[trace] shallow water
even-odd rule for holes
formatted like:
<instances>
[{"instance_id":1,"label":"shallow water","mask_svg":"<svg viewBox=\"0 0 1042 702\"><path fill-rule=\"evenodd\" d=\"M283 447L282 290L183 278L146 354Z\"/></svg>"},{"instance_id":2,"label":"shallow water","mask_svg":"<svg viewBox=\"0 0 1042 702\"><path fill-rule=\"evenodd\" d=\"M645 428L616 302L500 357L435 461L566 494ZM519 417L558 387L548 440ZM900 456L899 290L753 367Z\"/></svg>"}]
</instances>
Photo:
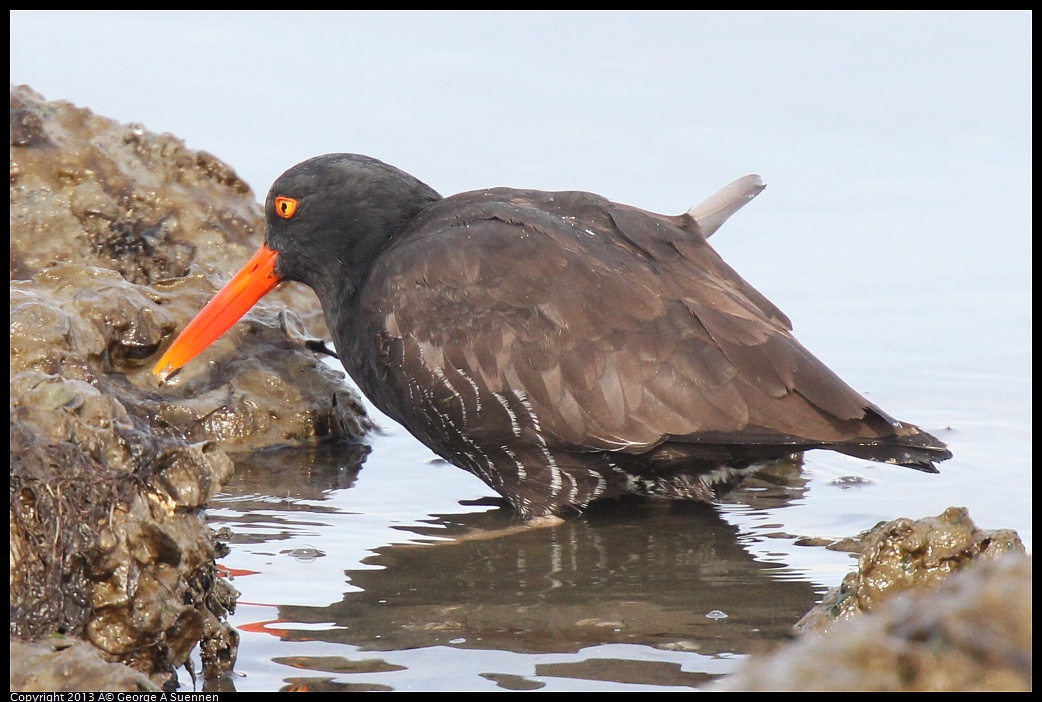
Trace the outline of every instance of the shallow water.
<instances>
[{"instance_id":1,"label":"shallow water","mask_svg":"<svg viewBox=\"0 0 1042 702\"><path fill-rule=\"evenodd\" d=\"M233 681L235 689L269 689L275 684L316 688L384 685L394 689L574 689L598 680L598 685L698 686L733 667L739 653L763 649L786 636L792 624L817 600L822 588L781 561L754 557L749 550L755 528L743 533L715 508L699 505L618 504L550 528L520 528L509 510L477 504L467 508L457 503L461 495L485 503L488 490L461 471L429 457L412 439L395 431L377 441L369 456L362 448L349 458L337 450L281 451L237 457L238 474L211 512L212 526L229 528L233 554L222 560L244 597L234 620L243 635L243 649L294 670L263 668ZM776 474L751 482L728 498L727 508L753 522L798 500L806 488L797 464L780 464Z\"/></svg>"},{"instance_id":2,"label":"shallow water","mask_svg":"<svg viewBox=\"0 0 1042 702\"><path fill-rule=\"evenodd\" d=\"M510 516L485 503L490 493L479 481L441 462L394 426L375 438L362 466L317 452L239 457L240 472L210 513L215 527L228 527L232 552L224 561L243 597L234 621L243 635L236 675L221 684L239 689L579 690L689 689L734 669L742 657L780 640L799 615L854 566L849 555L797 544L798 537L842 538L898 516L924 517L961 504L982 528L1014 527L1031 546L1031 189L1030 13L707 13L237 13L11 12L11 80L120 120L175 134L229 162L261 195L284 168L328 150L365 152L410 171L444 193L494 185L589 190L648 209L678 213L747 171L761 173L769 188L711 240L727 261L790 316L803 344L887 411L949 441L955 456L934 476L821 452L735 493L717 508L638 508L618 514L597 512L552 528L420 546L453 535L510 528Z\"/></svg>"}]
</instances>

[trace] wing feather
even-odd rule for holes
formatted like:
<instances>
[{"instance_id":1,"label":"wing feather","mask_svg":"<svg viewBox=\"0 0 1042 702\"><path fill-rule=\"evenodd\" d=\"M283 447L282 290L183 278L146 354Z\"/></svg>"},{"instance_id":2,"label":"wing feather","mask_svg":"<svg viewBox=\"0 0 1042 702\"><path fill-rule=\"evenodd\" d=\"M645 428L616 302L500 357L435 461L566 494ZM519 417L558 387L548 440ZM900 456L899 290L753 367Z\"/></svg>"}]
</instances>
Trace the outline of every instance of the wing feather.
<instances>
[{"instance_id":1,"label":"wing feather","mask_svg":"<svg viewBox=\"0 0 1042 702\"><path fill-rule=\"evenodd\" d=\"M396 366L382 371L404 375L403 388L445 385L427 409L399 400L385 403L406 413L441 412L475 437L492 441L526 432L549 444L579 450L610 448L634 452L668 441L719 441L721 436L796 437L810 442L835 440L872 406L793 339L788 318L720 259L704 238L680 219L651 214L583 193L546 193L492 190L455 196L429 208L378 261L361 307L367 331L403 352L381 354ZM504 400L469 408L463 405L482 393L497 393Z\"/></svg>"}]
</instances>

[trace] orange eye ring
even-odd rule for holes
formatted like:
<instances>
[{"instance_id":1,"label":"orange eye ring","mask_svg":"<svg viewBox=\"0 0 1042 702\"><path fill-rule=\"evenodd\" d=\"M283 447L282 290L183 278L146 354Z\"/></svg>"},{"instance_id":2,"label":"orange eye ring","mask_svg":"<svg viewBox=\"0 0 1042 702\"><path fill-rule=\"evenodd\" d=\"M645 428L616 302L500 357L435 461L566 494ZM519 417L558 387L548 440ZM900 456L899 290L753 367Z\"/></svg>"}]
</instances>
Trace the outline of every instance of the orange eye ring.
<instances>
[{"instance_id":1,"label":"orange eye ring","mask_svg":"<svg viewBox=\"0 0 1042 702\"><path fill-rule=\"evenodd\" d=\"M297 199L282 196L274 197L274 204L275 212L280 218L289 219L295 214L299 203Z\"/></svg>"}]
</instances>

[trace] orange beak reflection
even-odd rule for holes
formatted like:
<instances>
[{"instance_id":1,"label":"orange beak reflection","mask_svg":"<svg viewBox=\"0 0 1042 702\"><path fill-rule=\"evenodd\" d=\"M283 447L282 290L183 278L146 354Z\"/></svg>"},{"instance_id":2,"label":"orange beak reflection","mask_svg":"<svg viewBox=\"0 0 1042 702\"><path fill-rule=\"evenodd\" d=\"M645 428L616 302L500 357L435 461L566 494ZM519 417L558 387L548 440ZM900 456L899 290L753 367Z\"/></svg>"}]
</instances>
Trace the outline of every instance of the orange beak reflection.
<instances>
[{"instance_id":1,"label":"orange beak reflection","mask_svg":"<svg viewBox=\"0 0 1042 702\"><path fill-rule=\"evenodd\" d=\"M278 253L263 245L250 260L216 295L185 328L155 366L153 373L163 382L217 339L247 312L252 306L281 282L274 272L274 265Z\"/></svg>"}]
</instances>

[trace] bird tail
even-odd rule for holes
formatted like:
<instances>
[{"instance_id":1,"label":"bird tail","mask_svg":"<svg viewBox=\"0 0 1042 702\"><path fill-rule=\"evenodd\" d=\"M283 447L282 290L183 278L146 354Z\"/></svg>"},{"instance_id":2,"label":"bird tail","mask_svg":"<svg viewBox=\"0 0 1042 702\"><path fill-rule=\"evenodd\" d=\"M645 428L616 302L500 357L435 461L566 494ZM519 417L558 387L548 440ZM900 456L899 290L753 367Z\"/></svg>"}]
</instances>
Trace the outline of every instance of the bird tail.
<instances>
[{"instance_id":1,"label":"bird tail","mask_svg":"<svg viewBox=\"0 0 1042 702\"><path fill-rule=\"evenodd\" d=\"M884 463L900 465L929 473L939 473L934 464L948 460L953 455L944 442L912 425L901 424L908 432L869 442L859 443L849 442L829 445L825 448L867 460Z\"/></svg>"}]
</instances>

